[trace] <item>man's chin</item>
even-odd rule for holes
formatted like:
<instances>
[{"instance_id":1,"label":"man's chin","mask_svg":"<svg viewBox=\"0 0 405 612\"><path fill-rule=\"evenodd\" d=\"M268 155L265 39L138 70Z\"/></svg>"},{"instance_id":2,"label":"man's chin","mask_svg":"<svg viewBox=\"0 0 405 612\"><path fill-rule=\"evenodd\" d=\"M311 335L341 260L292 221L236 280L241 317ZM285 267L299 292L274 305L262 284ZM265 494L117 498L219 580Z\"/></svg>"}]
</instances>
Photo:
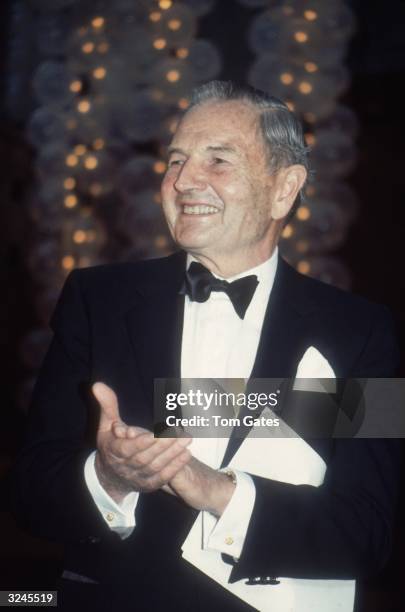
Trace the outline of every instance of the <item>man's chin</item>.
<instances>
[{"instance_id":1,"label":"man's chin","mask_svg":"<svg viewBox=\"0 0 405 612\"><path fill-rule=\"evenodd\" d=\"M182 249L188 252L193 255L195 254L197 255L201 253L202 254L204 253L206 249L206 245L203 244L196 241L184 240L176 240L176 244Z\"/></svg>"},{"instance_id":2,"label":"man's chin","mask_svg":"<svg viewBox=\"0 0 405 612\"><path fill-rule=\"evenodd\" d=\"M209 249L210 241L208 240L208 236L202 235L202 232L181 231L181 232L175 233L174 238L175 242L183 249L187 251L194 252L199 252L204 249L208 247Z\"/></svg>"}]
</instances>

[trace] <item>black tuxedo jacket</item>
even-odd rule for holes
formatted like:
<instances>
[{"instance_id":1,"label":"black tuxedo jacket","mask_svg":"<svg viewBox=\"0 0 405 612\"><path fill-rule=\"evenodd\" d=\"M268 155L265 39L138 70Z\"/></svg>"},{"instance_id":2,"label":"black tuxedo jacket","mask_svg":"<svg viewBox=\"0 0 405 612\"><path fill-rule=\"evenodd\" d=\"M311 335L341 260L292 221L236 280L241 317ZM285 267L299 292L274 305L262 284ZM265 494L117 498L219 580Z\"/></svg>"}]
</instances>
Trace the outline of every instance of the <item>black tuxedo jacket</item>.
<instances>
[{"instance_id":1,"label":"black tuxedo jacket","mask_svg":"<svg viewBox=\"0 0 405 612\"><path fill-rule=\"evenodd\" d=\"M89 392L90 384L100 380L111 386L118 395L122 419L127 423L153 429L153 378L179 377L184 296L179 295L185 267L185 253L178 253L165 259L98 267L73 272L68 278L52 320L54 337L38 380L29 419L26 440L15 470L14 503L16 513L27 529L43 537L66 542L65 569L92 579L80 587L99 593L98 609L166 610L251 609L181 559L180 548L197 514L177 499L162 492L141 495L136 510L136 526L131 536L123 541L106 526L86 487L83 475L84 461L94 448L98 409ZM323 486L295 485L254 477L257 492L254 509L241 558L232 571L231 580L261 576L313 578L354 578L372 574L382 566L390 552L392 524L398 485L399 448L395 440L313 440L312 444L328 465ZM390 318L385 308L300 275L280 259L263 327L252 377L293 377L306 348L314 345L328 360L338 377L393 377L399 359Z\"/></svg>"}]
</instances>

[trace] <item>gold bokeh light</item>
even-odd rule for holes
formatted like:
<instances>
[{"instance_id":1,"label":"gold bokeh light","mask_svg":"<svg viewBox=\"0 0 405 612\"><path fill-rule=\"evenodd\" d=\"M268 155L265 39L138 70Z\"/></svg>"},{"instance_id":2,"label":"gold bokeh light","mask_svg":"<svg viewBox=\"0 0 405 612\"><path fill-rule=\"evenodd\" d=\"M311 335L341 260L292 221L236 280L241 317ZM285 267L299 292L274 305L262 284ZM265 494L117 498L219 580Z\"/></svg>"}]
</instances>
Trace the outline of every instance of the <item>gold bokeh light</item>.
<instances>
[{"instance_id":1,"label":"gold bokeh light","mask_svg":"<svg viewBox=\"0 0 405 612\"><path fill-rule=\"evenodd\" d=\"M153 43L154 48L158 50L162 50L166 47L167 43L166 39L162 38L157 38Z\"/></svg>"},{"instance_id":2,"label":"gold bokeh light","mask_svg":"<svg viewBox=\"0 0 405 612\"><path fill-rule=\"evenodd\" d=\"M66 158L65 162L67 166L71 167L75 167L78 163L78 158L77 156L73 154L69 154Z\"/></svg>"},{"instance_id":3,"label":"gold bokeh light","mask_svg":"<svg viewBox=\"0 0 405 612\"><path fill-rule=\"evenodd\" d=\"M285 72L280 75L280 80L283 84L288 85L292 83L294 79L293 75L291 73Z\"/></svg>"},{"instance_id":4,"label":"gold bokeh light","mask_svg":"<svg viewBox=\"0 0 405 612\"><path fill-rule=\"evenodd\" d=\"M294 37L296 41L300 43L304 43L308 41L308 36L305 32L299 31L298 31L294 33Z\"/></svg>"},{"instance_id":5,"label":"gold bokeh light","mask_svg":"<svg viewBox=\"0 0 405 612\"><path fill-rule=\"evenodd\" d=\"M76 207L78 202L77 196L73 194L68 194L64 199L64 203L65 207L70 209Z\"/></svg>"},{"instance_id":6,"label":"gold bokeh light","mask_svg":"<svg viewBox=\"0 0 405 612\"><path fill-rule=\"evenodd\" d=\"M159 174L163 174L166 170L166 163L162 161L156 161L153 167L155 173Z\"/></svg>"},{"instance_id":7,"label":"gold bokeh light","mask_svg":"<svg viewBox=\"0 0 405 612\"><path fill-rule=\"evenodd\" d=\"M95 169L98 165L98 161L96 157L93 155L88 155L84 160L84 164L85 168L91 170Z\"/></svg>"},{"instance_id":8,"label":"gold bokeh light","mask_svg":"<svg viewBox=\"0 0 405 612\"><path fill-rule=\"evenodd\" d=\"M93 18L91 23L93 27L94 28L98 29L104 26L105 20L103 17L99 16Z\"/></svg>"},{"instance_id":9,"label":"gold bokeh light","mask_svg":"<svg viewBox=\"0 0 405 612\"><path fill-rule=\"evenodd\" d=\"M155 23L159 21L160 21L161 17L161 13L158 11L152 11L149 16L150 21L154 22Z\"/></svg>"},{"instance_id":10,"label":"gold bokeh light","mask_svg":"<svg viewBox=\"0 0 405 612\"><path fill-rule=\"evenodd\" d=\"M306 206L300 206L298 209L296 214L298 219L302 221L308 220L310 218L311 214L310 209Z\"/></svg>"},{"instance_id":11,"label":"gold bokeh light","mask_svg":"<svg viewBox=\"0 0 405 612\"><path fill-rule=\"evenodd\" d=\"M82 49L83 53L88 54L92 53L94 50L95 46L93 42L89 41L82 45Z\"/></svg>"},{"instance_id":12,"label":"gold bokeh light","mask_svg":"<svg viewBox=\"0 0 405 612\"><path fill-rule=\"evenodd\" d=\"M96 150L100 150L104 148L105 144L105 143L104 139L100 138L96 138L93 142L93 148Z\"/></svg>"},{"instance_id":13,"label":"gold bokeh light","mask_svg":"<svg viewBox=\"0 0 405 612\"><path fill-rule=\"evenodd\" d=\"M312 92L313 88L313 86L309 83L305 81L303 81L299 83L298 87L299 91L303 94L306 95Z\"/></svg>"},{"instance_id":14,"label":"gold bokeh light","mask_svg":"<svg viewBox=\"0 0 405 612\"><path fill-rule=\"evenodd\" d=\"M85 242L86 242L86 232L83 230L76 230L73 235L73 241L77 244L81 244Z\"/></svg>"},{"instance_id":15,"label":"gold bokeh light","mask_svg":"<svg viewBox=\"0 0 405 612\"><path fill-rule=\"evenodd\" d=\"M187 48L181 47L183 48L178 48L176 52L176 56L181 59L183 59L187 58L189 54L189 50Z\"/></svg>"},{"instance_id":16,"label":"gold bokeh light","mask_svg":"<svg viewBox=\"0 0 405 612\"><path fill-rule=\"evenodd\" d=\"M89 101L84 99L85 100L80 100L77 106L77 108L79 112L84 114L90 111L91 105Z\"/></svg>"},{"instance_id":17,"label":"gold bokeh light","mask_svg":"<svg viewBox=\"0 0 405 612\"><path fill-rule=\"evenodd\" d=\"M291 224L287 224L283 230L282 235L283 238L287 239L291 237L293 235L294 231L293 226L292 228Z\"/></svg>"},{"instance_id":18,"label":"gold bokeh light","mask_svg":"<svg viewBox=\"0 0 405 612\"><path fill-rule=\"evenodd\" d=\"M304 11L304 16L308 21L312 21L316 20L318 16L316 11L314 10L309 9Z\"/></svg>"},{"instance_id":19,"label":"gold bokeh light","mask_svg":"<svg viewBox=\"0 0 405 612\"><path fill-rule=\"evenodd\" d=\"M304 67L307 72L312 73L318 71L318 66L316 63L312 62L305 62Z\"/></svg>"},{"instance_id":20,"label":"gold bokeh light","mask_svg":"<svg viewBox=\"0 0 405 612\"><path fill-rule=\"evenodd\" d=\"M84 155L84 154L86 151L87 150L85 145L81 144L77 144L74 149L74 153L78 156Z\"/></svg>"},{"instance_id":21,"label":"gold bokeh light","mask_svg":"<svg viewBox=\"0 0 405 612\"><path fill-rule=\"evenodd\" d=\"M62 268L66 270L72 270L75 264L75 260L74 257L70 256L71 255L67 255L63 257L61 262L62 266Z\"/></svg>"},{"instance_id":22,"label":"gold bokeh light","mask_svg":"<svg viewBox=\"0 0 405 612\"><path fill-rule=\"evenodd\" d=\"M76 184L76 180L72 177L67 177L64 181L63 185L66 190L71 190L75 188Z\"/></svg>"},{"instance_id":23,"label":"gold bokeh light","mask_svg":"<svg viewBox=\"0 0 405 612\"><path fill-rule=\"evenodd\" d=\"M186 110L189 106L190 102L189 101L187 98L180 98L178 102L178 107L183 110Z\"/></svg>"},{"instance_id":24,"label":"gold bokeh light","mask_svg":"<svg viewBox=\"0 0 405 612\"><path fill-rule=\"evenodd\" d=\"M305 141L308 146L312 146L316 143L316 139L314 134L310 132L309 132L305 134Z\"/></svg>"},{"instance_id":25,"label":"gold bokeh light","mask_svg":"<svg viewBox=\"0 0 405 612\"><path fill-rule=\"evenodd\" d=\"M182 24L181 20L179 19L170 19L167 24L169 29L172 31L177 31L181 28Z\"/></svg>"},{"instance_id":26,"label":"gold bokeh light","mask_svg":"<svg viewBox=\"0 0 405 612\"><path fill-rule=\"evenodd\" d=\"M81 91L82 87L82 82L78 79L71 82L69 88L71 92L77 93Z\"/></svg>"},{"instance_id":27,"label":"gold bokeh light","mask_svg":"<svg viewBox=\"0 0 405 612\"><path fill-rule=\"evenodd\" d=\"M181 76L179 71L177 70L169 70L166 74L166 80L172 83L179 81L180 77Z\"/></svg>"},{"instance_id":28,"label":"gold bokeh light","mask_svg":"<svg viewBox=\"0 0 405 612\"><path fill-rule=\"evenodd\" d=\"M301 260L298 264L297 268L300 273L304 274L308 274L310 271L311 267L309 262L305 260Z\"/></svg>"},{"instance_id":29,"label":"gold bokeh light","mask_svg":"<svg viewBox=\"0 0 405 612\"><path fill-rule=\"evenodd\" d=\"M93 77L99 80L104 79L106 75L106 71L105 67L101 66L99 67L98 67L93 70Z\"/></svg>"}]
</instances>

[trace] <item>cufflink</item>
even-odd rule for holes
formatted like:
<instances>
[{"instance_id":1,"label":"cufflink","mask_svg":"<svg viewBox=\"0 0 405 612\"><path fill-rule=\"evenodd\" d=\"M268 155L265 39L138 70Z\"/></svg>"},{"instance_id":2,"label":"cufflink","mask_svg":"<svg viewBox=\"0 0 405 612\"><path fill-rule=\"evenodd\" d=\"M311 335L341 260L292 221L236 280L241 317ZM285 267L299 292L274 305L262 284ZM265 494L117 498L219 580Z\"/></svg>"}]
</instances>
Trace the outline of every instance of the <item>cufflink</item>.
<instances>
[{"instance_id":1,"label":"cufflink","mask_svg":"<svg viewBox=\"0 0 405 612\"><path fill-rule=\"evenodd\" d=\"M280 582L277 578L268 576L266 577L262 577L258 576L258 577L249 578L245 583L247 585L276 585L280 584Z\"/></svg>"},{"instance_id":2,"label":"cufflink","mask_svg":"<svg viewBox=\"0 0 405 612\"><path fill-rule=\"evenodd\" d=\"M274 577L267 576L266 578L262 578L262 580L261 584L277 585L280 584L280 580Z\"/></svg>"}]
</instances>

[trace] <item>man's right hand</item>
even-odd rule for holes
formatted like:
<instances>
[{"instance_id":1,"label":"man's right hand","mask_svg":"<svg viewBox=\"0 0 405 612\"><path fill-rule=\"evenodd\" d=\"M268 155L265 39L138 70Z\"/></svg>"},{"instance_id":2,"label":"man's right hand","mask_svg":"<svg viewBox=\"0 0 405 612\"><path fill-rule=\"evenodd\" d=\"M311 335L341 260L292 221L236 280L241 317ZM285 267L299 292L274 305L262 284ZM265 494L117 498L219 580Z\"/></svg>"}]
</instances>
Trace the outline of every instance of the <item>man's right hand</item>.
<instances>
[{"instance_id":1,"label":"man's right hand","mask_svg":"<svg viewBox=\"0 0 405 612\"><path fill-rule=\"evenodd\" d=\"M186 447L191 443L191 438L169 438L155 439L152 432L142 428L127 426L120 418L117 396L112 389L103 383L97 381L92 388L93 393L100 405L100 419L97 437L97 449L95 464L96 473L101 484L108 494L119 504L130 491L151 492L159 489L166 484L189 462L191 455Z\"/></svg>"}]
</instances>

